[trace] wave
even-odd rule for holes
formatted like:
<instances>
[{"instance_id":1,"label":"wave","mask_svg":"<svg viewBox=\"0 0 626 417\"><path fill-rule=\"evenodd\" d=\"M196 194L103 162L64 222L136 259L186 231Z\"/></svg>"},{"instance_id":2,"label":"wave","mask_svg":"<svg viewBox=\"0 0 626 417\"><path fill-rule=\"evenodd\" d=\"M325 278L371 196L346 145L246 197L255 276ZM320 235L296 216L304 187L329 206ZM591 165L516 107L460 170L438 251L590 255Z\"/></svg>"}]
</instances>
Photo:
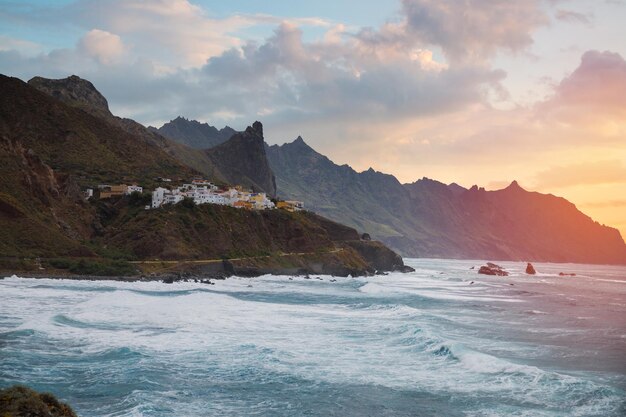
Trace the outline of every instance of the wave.
<instances>
[{"instance_id":1,"label":"wave","mask_svg":"<svg viewBox=\"0 0 626 417\"><path fill-rule=\"evenodd\" d=\"M52 322L57 325L77 328L82 329L114 330L120 329L117 326L105 323L91 322L82 321L74 319L62 314L58 314L60 315L56 315L52 318Z\"/></svg>"}]
</instances>

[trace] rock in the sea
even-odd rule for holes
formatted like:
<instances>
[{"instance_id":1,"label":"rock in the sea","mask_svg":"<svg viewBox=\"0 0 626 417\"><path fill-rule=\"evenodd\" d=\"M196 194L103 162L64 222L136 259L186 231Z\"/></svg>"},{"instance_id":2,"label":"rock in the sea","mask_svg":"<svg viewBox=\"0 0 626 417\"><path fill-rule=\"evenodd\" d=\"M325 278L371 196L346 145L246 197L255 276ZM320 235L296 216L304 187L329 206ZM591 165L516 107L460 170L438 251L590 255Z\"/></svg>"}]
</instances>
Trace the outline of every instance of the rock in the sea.
<instances>
[{"instance_id":1,"label":"rock in the sea","mask_svg":"<svg viewBox=\"0 0 626 417\"><path fill-rule=\"evenodd\" d=\"M576 274L574 273L567 273L561 272L560 271L559 276L576 276Z\"/></svg>"},{"instance_id":2,"label":"rock in the sea","mask_svg":"<svg viewBox=\"0 0 626 417\"><path fill-rule=\"evenodd\" d=\"M527 275L528 274L534 275L536 274L536 270L535 269L531 263L527 263L527 266L525 271Z\"/></svg>"},{"instance_id":3,"label":"rock in the sea","mask_svg":"<svg viewBox=\"0 0 626 417\"><path fill-rule=\"evenodd\" d=\"M370 235L367 233L363 233L361 236L361 240L371 241L372 240Z\"/></svg>"},{"instance_id":4,"label":"rock in the sea","mask_svg":"<svg viewBox=\"0 0 626 417\"><path fill-rule=\"evenodd\" d=\"M496 264L489 262L485 265L481 266L478 272L478 274L490 275L499 276L507 276L510 274L506 271L500 266Z\"/></svg>"}]
</instances>

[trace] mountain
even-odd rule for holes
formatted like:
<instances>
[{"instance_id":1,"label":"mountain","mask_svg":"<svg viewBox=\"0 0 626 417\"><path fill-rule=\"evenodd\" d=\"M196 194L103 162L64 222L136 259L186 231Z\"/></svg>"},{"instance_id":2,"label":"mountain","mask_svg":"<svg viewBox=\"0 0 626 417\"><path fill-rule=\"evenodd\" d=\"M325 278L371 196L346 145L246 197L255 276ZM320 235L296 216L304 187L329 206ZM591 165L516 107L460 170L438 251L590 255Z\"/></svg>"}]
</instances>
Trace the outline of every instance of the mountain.
<instances>
[{"instance_id":1,"label":"mountain","mask_svg":"<svg viewBox=\"0 0 626 417\"><path fill-rule=\"evenodd\" d=\"M24 256L30 254L44 256L61 253L89 254L94 252L84 244L93 234L92 226L96 218L94 211L82 201L81 187L104 183L139 182L149 186L157 176L178 177L196 176L197 172L173 158L157 146L78 108L70 106L34 88L18 79L0 75L0 237L0 252L5 256Z\"/></svg>"},{"instance_id":2,"label":"mountain","mask_svg":"<svg viewBox=\"0 0 626 417\"><path fill-rule=\"evenodd\" d=\"M92 83L75 75L62 79L49 79L41 77L35 77L28 81L28 84L70 106L78 108L129 133L140 138L142 142L146 142L156 146L175 159L194 169L207 178L217 183L223 183L227 182L217 166L211 161L205 153L168 139L157 132L149 129L131 119L114 116L109 109L107 100L95 87Z\"/></svg>"},{"instance_id":3,"label":"mountain","mask_svg":"<svg viewBox=\"0 0 626 417\"><path fill-rule=\"evenodd\" d=\"M189 120L180 116L158 128L149 127L149 129L162 135L172 140L196 149L206 149L216 146L225 142L238 132L228 126L218 130L217 128L194 120Z\"/></svg>"},{"instance_id":4,"label":"mountain","mask_svg":"<svg viewBox=\"0 0 626 417\"><path fill-rule=\"evenodd\" d=\"M425 178L410 184L401 184L395 177L369 169L359 173L346 165L339 166L307 145L302 138L298 138L290 144L267 146L267 154L276 178L279 197L303 200L306 207L332 219L369 233L405 256L422 257L542 261L594 263L626 263L626 245L616 229L598 224L565 199L523 190L516 181L503 190L487 191L476 186L468 190L456 184L448 185Z\"/></svg>"},{"instance_id":5,"label":"mountain","mask_svg":"<svg viewBox=\"0 0 626 417\"><path fill-rule=\"evenodd\" d=\"M0 74L0 270L7 271L44 270L46 274L62 273L110 275L181 271L196 268L203 274L320 273L343 275L371 274L378 270L404 270L402 259L379 242L361 241L357 231L308 212L289 213L283 210L251 211L222 206L180 204L156 210L144 210L150 199L150 194L84 201L81 190L99 184L138 183L149 189L157 185L155 177L169 177L179 181L200 176L199 172L181 162L167 152L159 136L149 136L136 122L123 124L109 112L105 101L89 83L76 77L49 84L42 78L30 84ZM274 194L275 185L265 154L262 125L258 121L244 131L223 144L205 153L207 160L227 164L228 175L250 181L253 186L264 187ZM154 259L175 260L174 265L154 263Z\"/></svg>"},{"instance_id":6,"label":"mountain","mask_svg":"<svg viewBox=\"0 0 626 417\"><path fill-rule=\"evenodd\" d=\"M243 132L238 132L227 141L217 146L204 151L214 163L220 167L220 171L228 181L249 187L256 191L264 191L273 198L276 194L276 187L275 178L268 161L266 153L262 124L257 121Z\"/></svg>"},{"instance_id":7,"label":"mountain","mask_svg":"<svg viewBox=\"0 0 626 417\"><path fill-rule=\"evenodd\" d=\"M195 170L204 177L220 184L238 184L275 195L275 188L273 175L266 160L261 128L261 139L249 132L238 133L229 127L218 130L206 124L187 120L180 117L165 125L161 129L147 128L131 119L117 117L110 112L107 101L92 83L77 76L73 75L64 79L49 79L41 77L33 77L28 84L70 106L78 108L125 131L139 138L144 142L152 144L160 148L171 157ZM202 135L207 143L224 145L217 149L209 151L188 146L184 142L193 142L195 134ZM173 136L188 138L180 143L161 134L179 132ZM213 141L206 139L215 133Z\"/></svg>"}]
</instances>

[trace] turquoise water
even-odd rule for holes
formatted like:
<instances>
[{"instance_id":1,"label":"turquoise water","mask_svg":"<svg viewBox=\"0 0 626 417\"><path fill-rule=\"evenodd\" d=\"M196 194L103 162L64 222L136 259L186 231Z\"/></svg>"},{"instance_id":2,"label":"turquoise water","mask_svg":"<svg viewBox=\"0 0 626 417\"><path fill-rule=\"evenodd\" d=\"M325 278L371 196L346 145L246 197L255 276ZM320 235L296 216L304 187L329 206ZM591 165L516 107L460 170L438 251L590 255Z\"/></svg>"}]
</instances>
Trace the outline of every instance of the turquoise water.
<instances>
[{"instance_id":1,"label":"turquoise water","mask_svg":"<svg viewBox=\"0 0 626 417\"><path fill-rule=\"evenodd\" d=\"M211 286L191 283L130 283L8 278L0 281L0 388L21 382L40 390L50 391L72 404L81 416L619 416L626 415L626 268L583 265L534 264L540 274L532 278L523 274L521 263L501 263L514 273L508 278L478 276L470 267L480 265L479 261L407 260L416 273L330 281L332 277L264 277L252 279L231 278ZM577 277L558 277L560 271L578 273Z\"/></svg>"}]
</instances>

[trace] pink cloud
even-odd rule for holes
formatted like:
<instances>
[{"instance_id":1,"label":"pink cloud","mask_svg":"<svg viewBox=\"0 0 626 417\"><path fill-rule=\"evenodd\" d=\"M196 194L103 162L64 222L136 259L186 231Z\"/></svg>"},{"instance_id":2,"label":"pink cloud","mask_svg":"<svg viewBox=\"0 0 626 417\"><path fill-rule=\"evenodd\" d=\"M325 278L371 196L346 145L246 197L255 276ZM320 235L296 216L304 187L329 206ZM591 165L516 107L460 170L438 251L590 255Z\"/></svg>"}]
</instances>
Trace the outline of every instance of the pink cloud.
<instances>
[{"instance_id":1,"label":"pink cloud","mask_svg":"<svg viewBox=\"0 0 626 417\"><path fill-rule=\"evenodd\" d=\"M90 56L96 59L101 63L107 65L118 61L122 56L126 50L126 49L120 37L109 32L97 29L93 29L83 36L79 42L78 48Z\"/></svg>"},{"instance_id":2,"label":"pink cloud","mask_svg":"<svg viewBox=\"0 0 626 417\"><path fill-rule=\"evenodd\" d=\"M584 53L579 66L572 74L564 79L557 85L553 96L538 106L539 113L545 116L551 116L564 121L578 123L582 121L605 121L609 119L622 122L626 116L626 62L620 54L607 51L602 52L593 50Z\"/></svg>"}]
</instances>

